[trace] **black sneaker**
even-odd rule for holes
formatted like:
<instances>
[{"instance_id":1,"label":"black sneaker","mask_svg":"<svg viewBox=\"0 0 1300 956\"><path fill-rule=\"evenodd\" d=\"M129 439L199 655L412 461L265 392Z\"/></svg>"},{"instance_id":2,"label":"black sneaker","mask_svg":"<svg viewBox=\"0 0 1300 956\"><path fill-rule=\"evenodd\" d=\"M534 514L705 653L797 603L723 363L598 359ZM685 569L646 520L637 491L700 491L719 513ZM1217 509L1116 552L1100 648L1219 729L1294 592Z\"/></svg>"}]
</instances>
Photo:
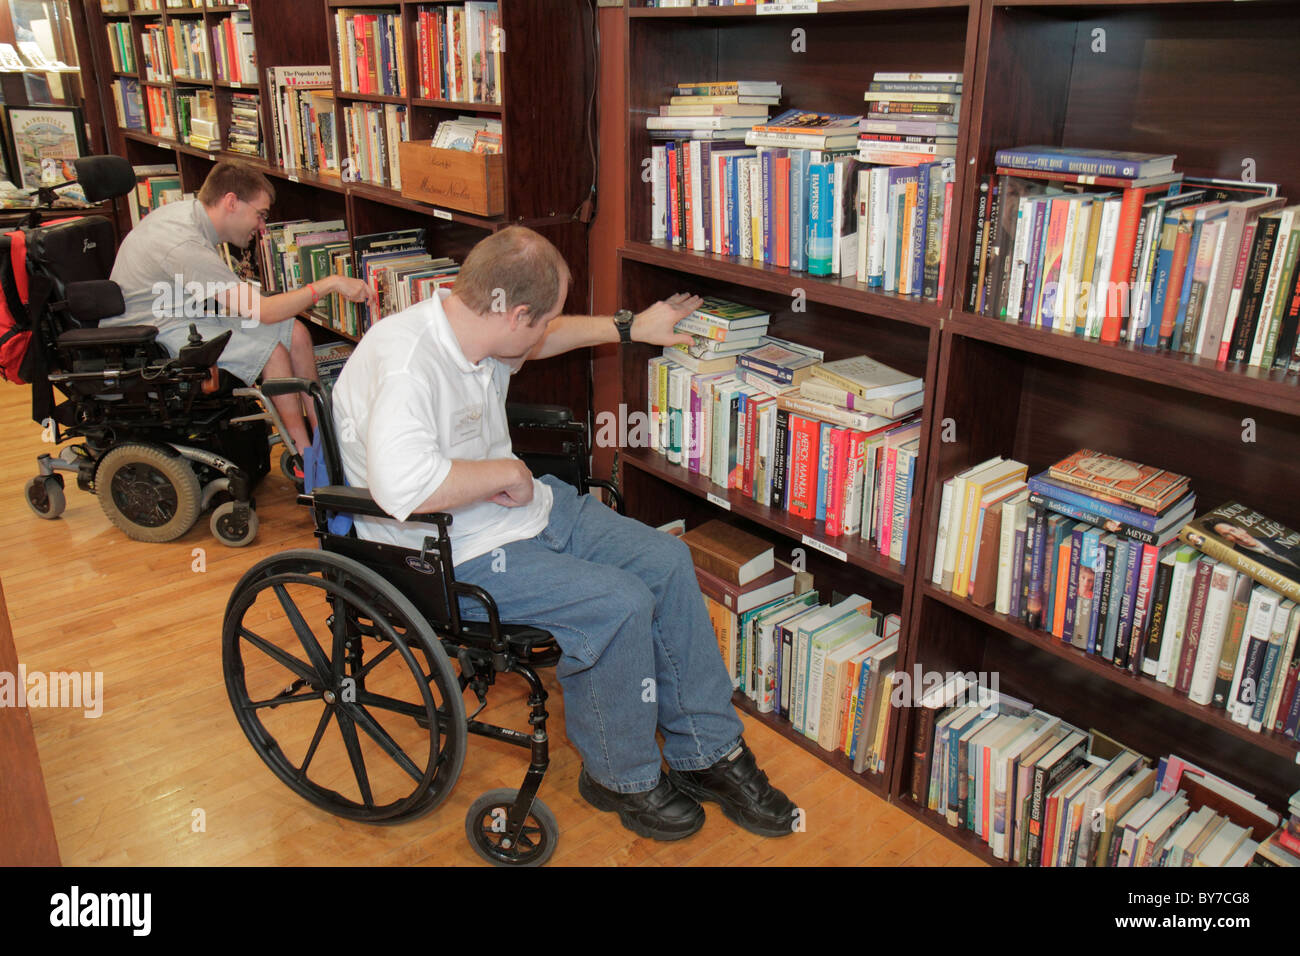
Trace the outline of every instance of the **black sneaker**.
<instances>
[{"instance_id":1,"label":"black sneaker","mask_svg":"<svg viewBox=\"0 0 1300 956\"><path fill-rule=\"evenodd\" d=\"M733 751L707 769L696 771L679 771L669 768L666 775L678 789L702 802L708 800L720 803L724 815L744 829L762 836L779 837L793 832L795 806L784 794L769 783L765 773L757 767L755 756L743 740Z\"/></svg>"},{"instance_id":2,"label":"black sneaker","mask_svg":"<svg viewBox=\"0 0 1300 956\"><path fill-rule=\"evenodd\" d=\"M662 841L673 841L691 836L701 828L705 820L704 812L697 802L679 791L663 775L653 790L637 793L621 793L604 788L587 774L584 766L579 777L578 788L581 795L588 803L600 810L617 813L623 825L639 835Z\"/></svg>"}]
</instances>

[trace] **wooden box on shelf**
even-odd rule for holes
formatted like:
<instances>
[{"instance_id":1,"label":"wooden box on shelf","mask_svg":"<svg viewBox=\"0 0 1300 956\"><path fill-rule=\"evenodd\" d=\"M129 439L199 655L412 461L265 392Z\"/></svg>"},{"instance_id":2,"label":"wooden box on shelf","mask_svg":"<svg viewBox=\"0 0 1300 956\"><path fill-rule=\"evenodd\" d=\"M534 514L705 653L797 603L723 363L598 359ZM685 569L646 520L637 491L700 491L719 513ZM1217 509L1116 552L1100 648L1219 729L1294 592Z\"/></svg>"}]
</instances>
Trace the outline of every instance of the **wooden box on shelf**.
<instances>
[{"instance_id":1,"label":"wooden box on shelf","mask_svg":"<svg viewBox=\"0 0 1300 956\"><path fill-rule=\"evenodd\" d=\"M505 212L504 157L500 154L486 154L433 147L423 143L404 142L399 144L399 154L402 172L402 193L404 197L483 216L496 216Z\"/></svg>"}]
</instances>

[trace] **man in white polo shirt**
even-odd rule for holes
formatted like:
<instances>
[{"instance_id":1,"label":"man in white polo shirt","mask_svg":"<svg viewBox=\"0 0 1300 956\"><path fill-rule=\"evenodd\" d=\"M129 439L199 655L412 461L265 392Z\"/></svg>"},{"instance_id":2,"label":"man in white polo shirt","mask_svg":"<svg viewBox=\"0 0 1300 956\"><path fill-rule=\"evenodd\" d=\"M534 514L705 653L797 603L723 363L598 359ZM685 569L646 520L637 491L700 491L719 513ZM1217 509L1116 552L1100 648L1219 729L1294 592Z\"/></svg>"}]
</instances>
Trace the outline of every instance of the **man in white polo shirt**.
<instances>
[{"instance_id":1,"label":"man in white polo shirt","mask_svg":"<svg viewBox=\"0 0 1300 956\"><path fill-rule=\"evenodd\" d=\"M457 580L480 585L494 597L502 619L550 630L564 653L556 669L566 700L566 731L585 760L578 787L584 799L641 835L670 841L696 833L705 819L699 800L717 800L727 816L750 831L774 837L791 832L795 806L758 769L730 700L732 690L695 577L689 551L681 541L625 517L549 476L538 480L512 452L504 409L509 377L525 360L618 340L670 345L684 339L672 327L700 303L695 296L677 295L632 317L560 316L570 272L556 248L532 230L512 226L481 241L468 255L453 289L379 322L364 336L333 389L333 403L347 481L366 488L393 519L357 519L358 535L419 550L427 531L404 520L414 513L452 512L451 533ZM464 601L461 614L482 619L478 605ZM664 736L662 759L655 730Z\"/></svg>"}]
</instances>

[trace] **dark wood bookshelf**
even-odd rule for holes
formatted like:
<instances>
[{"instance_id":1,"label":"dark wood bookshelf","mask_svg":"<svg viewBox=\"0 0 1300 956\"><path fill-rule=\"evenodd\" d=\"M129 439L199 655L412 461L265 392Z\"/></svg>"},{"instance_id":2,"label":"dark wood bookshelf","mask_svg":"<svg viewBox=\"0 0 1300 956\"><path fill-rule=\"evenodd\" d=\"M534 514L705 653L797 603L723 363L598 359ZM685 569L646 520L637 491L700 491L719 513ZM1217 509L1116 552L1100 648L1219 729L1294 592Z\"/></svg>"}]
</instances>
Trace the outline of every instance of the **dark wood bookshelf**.
<instances>
[{"instance_id":1,"label":"dark wood bookshelf","mask_svg":"<svg viewBox=\"0 0 1300 956\"><path fill-rule=\"evenodd\" d=\"M820 557L814 570L822 597L855 589L897 602L904 621L896 669L1000 674L1001 690L1083 729L1097 729L1155 760L1173 753L1226 778L1281 811L1300 783L1299 744L1276 733L1253 733L1210 707L930 584L943 482L995 454L1023 461L1033 475L1083 446L1188 474L1200 513L1232 499L1246 502L1292 528L1300 526L1300 376L1058 334L995 320L966 309L980 184L994 171L996 150L1035 143L1177 154L1175 169L1187 175L1239 180L1248 157L1259 181L1279 183L1278 195L1300 201L1300 159L1294 149L1300 90L1291 52L1300 14L1295 4L1165 0L905 2L885 0L830 0L812 12L770 16L749 7L648 8L638 3L626 9L625 234L618 256L620 298L632 309L680 290L720 296L772 311L771 334L825 350L827 360L864 352L926 380L926 400L905 563L884 561L875 550ZM775 80L782 84L781 109L801 108L860 115L863 94L875 71L964 73L946 287L938 303L875 293L853 279L822 278L651 241L651 187L641 173L653 143L644 125L678 81ZM689 528L712 517L734 522L789 550L809 531L800 522L690 473L651 449L622 449L618 460L630 513L653 523L684 516ZM991 864L1000 863L974 834L956 830L909 798L916 713L904 708L890 729L887 794L903 810ZM621 397L631 411L646 408L647 361L660 350L635 345L621 350ZM808 54L791 54L790 30L805 29ZM795 290L803 290L805 311L790 309Z\"/></svg>"},{"instance_id":2,"label":"dark wood bookshelf","mask_svg":"<svg viewBox=\"0 0 1300 956\"><path fill-rule=\"evenodd\" d=\"M430 253L462 259L479 238L518 222L540 231L560 248L574 273L565 311L582 314L588 310L586 225L575 216L593 187L594 167L588 145L588 104L595 80L594 54L590 46L591 14L584 0L557 0L540 7L525 0L500 0L501 27L510 38L510 58L503 58L502 101L523 104L517 111L500 104L424 100L410 95L418 91L418 51L415 24L420 2L328 1L305 5L301 0L260 0L248 7L223 6L132 12L132 43L137 62L142 64L142 35L145 24L203 17L207 29L237 12L249 12L257 55L257 81L194 80L174 75L170 81L143 83L167 91L203 85L216 90L221 143L206 151L140 130L110 129L113 151L137 164L176 161L185 191L196 190L214 161L235 160L252 165L277 182L276 218L343 218L351 235L419 226L426 228ZM347 153L342 110L353 101L406 106L411 141L428 141L439 122L466 111L492 115L501 119L505 143L506 214L490 218L430 205L383 186L278 165L271 125L268 67L333 65L336 126L341 157ZM405 96L347 93L339 88L334 18L338 8L371 8L399 13L406 43ZM590 376L585 352L532 364L512 381L512 399L564 403L585 419L590 406ZM224 149L233 91L260 92L263 159ZM111 58L103 23L109 18L93 4L87 7L90 45L105 77ZM209 54L215 68L217 53L209 32ZM130 220L122 213L118 221L127 228Z\"/></svg>"},{"instance_id":3,"label":"dark wood bookshelf","mask_svg":"<svg viewBox=\"0 0 1300 956\"><path fill-rule=\"evenodd\" d=\"M893 802L905 812L949 840L958 844L990 866L1014 866L1012 862L999 859L995 857L988 843L981 839L972 831L951 826L935 811L920 806L911 798L910 794L903 794Z\"/></svg>"}]
</instances>

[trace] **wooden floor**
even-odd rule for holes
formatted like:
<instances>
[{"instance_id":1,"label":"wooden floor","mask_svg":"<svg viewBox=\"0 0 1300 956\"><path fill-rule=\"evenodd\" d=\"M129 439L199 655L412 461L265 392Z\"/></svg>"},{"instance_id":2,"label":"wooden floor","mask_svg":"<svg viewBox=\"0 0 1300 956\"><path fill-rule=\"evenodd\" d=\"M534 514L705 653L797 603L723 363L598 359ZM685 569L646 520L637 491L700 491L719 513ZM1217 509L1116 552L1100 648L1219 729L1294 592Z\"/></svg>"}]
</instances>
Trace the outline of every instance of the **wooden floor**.
<instances>
[{"instance_id":1,"label":"wooden floor","mask_svg":"<svg viewBox=\"0 0 1300 956\"><path fill-rule=\"evenodd\" d=\"M68 483L66 513L57 521L38 520L23 503L22 489L42 451L41 430L28 416L28 390L0 383L0 570L20 660L30 672L78 671L103 672L103 716L88 719L79 709L31 708L61 858L66 865L477 865L480 861L466 841L464 817L472 801L487 789L519 785L527 762L524 750L473 737L459 784L433 815L396 827L367 826L335 818L293 795L257 758L232 716L220 665L220 632L225 604L238 577L256 560L288 547L313 547L307 512L293 505L290 485L277 473L259 487L259 537L248 549L228 550L209 535L206 516L182 540L162 545L133 542L108 524L96 498ZM540 794L558 820L561 837L551 865L840 865L927 866L981 865L978 859L748 717L746 737L770 776L804 811L807 831L779 839L758 838L734 826L709 804L705 828L688 840L664 845L634 836L613 815L593 811L576 793L580 757L564 737L564 705L552 672L548 672L552 764ZM525 729L522 685L508 677L496 689L485 718Z\"/></svg>"}]
</instances>

